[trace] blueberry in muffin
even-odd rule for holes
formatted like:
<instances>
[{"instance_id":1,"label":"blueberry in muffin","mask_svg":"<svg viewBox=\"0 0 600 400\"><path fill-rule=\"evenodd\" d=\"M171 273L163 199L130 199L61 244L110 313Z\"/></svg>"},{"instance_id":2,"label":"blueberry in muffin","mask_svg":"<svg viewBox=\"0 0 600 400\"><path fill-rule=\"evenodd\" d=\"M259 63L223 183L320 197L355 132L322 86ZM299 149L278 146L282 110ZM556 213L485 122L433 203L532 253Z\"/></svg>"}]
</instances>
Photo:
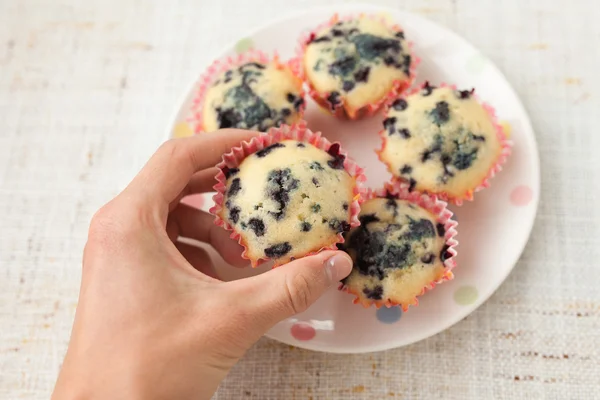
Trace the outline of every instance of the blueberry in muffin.
<instances>
[{"instance_id":1,"label":"blueberry in muffin","mask_svg":"<svg viewBox=\"0 0 600 400\"><path fill-rule=\"evenodd\" d=\"M219 216L231 226L241 237L241 242L246 248L246 256L255 263L261 259L272 259L278 265L340 242L340 234L349 230L351 226L351 213L349 206L353 200L356 184L355 180L344 168L345 156L341 154L339 144L333 144L327 152L308 143L292 140L284 140L267 146L243 159L237 168L223 169L226 180L223 203Z\"/></svg>"},{"instance_id":2,"label":"blueberry in muffin","mask_svg":"<svg viewBox=\"0 0 600 400\"><path fill-rule=\"evenodd\" d=\"M211 84L205 94L201 118L203 130L209 132L223 128L236 128L263 131L285 124L292 124L301 118L304 108L304 102L301 80L294 75L290 69L275 62L265 62L251 61L231 68L221 73Z\"/></svg>"},{"instance_id":3,"label":"blueberry in muffin","mask_svg":"<svg viewBox=\"0 0 600 400\"><path fill-rule=\"evenodd\" d=\"M347 115L352 118L364 107L380 102L394 89L395 81L409 83L411 66L414 61L410 54L408 45L403 32L391 28L376 19L363 16L353 19L340 21L311 35L306 44L302 62L306 79L319 98L314 99L334 112L337 107L343 106Z\"/></svg>"},{"instance_id":4,"label":"blueberry in muffin","mask_svg":"<svg viewBox=\"0 0 600 400\"><path fill-rule=\"evenodd\" d=\"M502 145L492 116L474 96L473 90L456 90L450 87L436 87L426 83L418 92L392 102L383 123L383 133L384 144L379 156L394 176L409 183L414 190L443 195L450 199L470 198L474 189L485 179L501 155Z\"/></svg>"},{"instance_id":5,"label":"blueberry in muffin","mask_svg":"<svg viewBox=\"0 0 600 400\"><path fill-rule=\"evenodd\" d=\"M406 200L400 200L392 196L385 198L375 198L367 201L362 205L359 217L361 225L351 230L346 236L346 242L339 246L350 255L354 262L353 272L342 281L346 290L357 295L364 305L377 302L407 307L415 302L415 298L422 293L424 288L441 280L446 272L445 260L451 256L446 245L444 225L438 222L437 217L427 210Z\"/></svg>"}]
</instances>

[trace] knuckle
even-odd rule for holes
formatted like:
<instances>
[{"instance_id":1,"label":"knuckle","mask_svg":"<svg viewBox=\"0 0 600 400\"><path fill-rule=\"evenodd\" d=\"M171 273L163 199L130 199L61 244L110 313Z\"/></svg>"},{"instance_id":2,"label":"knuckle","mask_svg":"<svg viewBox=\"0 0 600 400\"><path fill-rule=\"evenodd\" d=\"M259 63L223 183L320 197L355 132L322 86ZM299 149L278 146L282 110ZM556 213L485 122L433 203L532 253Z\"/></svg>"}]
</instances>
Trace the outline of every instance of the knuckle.
<instances>
[{"instance_id":1,"label":"knuckle","mask_svg":"<svg viewBox=\"0 0 600 400\"><path fill-rule=\"evenodd\" d=\"M94 269L93 265L101 265L103 260L107 260L119 254L130 254L136 250L133 245L139 236L139 230L134 227L131 220L126 217L119 202L113 200L101 208L93 215L89 225L87 241L84 248L83 269L86 270Z\"/></svg>"},{"instance_id":2,"label":"knuckle","mask_svg":"<svg viewBox=\"0 0 600 400\"><path fill-rule=\"evenodd\" d=\"M99 209L93 216L90 222L88 233L88 242L102 244L108 244L122 239L127 235L126 226L131 225L123 215L118 206L111 201L107 204Z\"/></svg>"},{"instance_id":3,"label":"knuckle","mask_svg":"<svg viewBox=\"0 0 600 400\"><path fill-rule=\"evenodd\" d=\"M303 274L297 274L290 279L286 280L286 287L289 298L288 305L293 313L296 314L300 313L306 310L311 303L312 295L312 289L309 280Z\"/></svg>"},{"instance_id":4,"label":"knuckle","mask_svg":"<svg viewBox=\"0 0 600 400\"><path fill-rule=\"evenodd\" d=\"M93 216L90 223L89 231L88 235L90 239L95 239L103 236L110 232L112 228L113 220L113 216L111 212L109 203L99 209Z\"/></svg>"},{"instance_id":5,"label":"knuckle","mask_svg":"<svg viewBox=\"0 0 600 400\"><path fill-rule=\"evenodd\" d=\"M179 146L178 145L179 142L178 139L170 139L166 141L159 147L159 148L157 152L160 152L172 155L176 152Z\"/></svg>"},{"instance_id":6,"label":"knuckle","mask_svg":"<svg viewBox=\"0 0 600 400\"><path fill-rule=\"evenodd\" d=\"M187 146L182 143L182 139L169 139L161 145L157 152L161 152L168 156L168 158L173 159L183 159L188 158L192 159L193 155L188 146Z\"/></svg>"},{"instance_id":7,"label":"knuckle","mask_svg":"<svg viewBox=\"0 0 600 400\"><path fill-rule=\"evenodd\" d=\"M115 240L115 231L114 224L115 218L110 203L98 210L92 217L89 228L87 241L84 248L83 261L83 271L90 270L91 266L96 263L90 262L99 256L104 256L108 254L108 250L114 248L113 244Z\"/></svg>"}]
</instances>

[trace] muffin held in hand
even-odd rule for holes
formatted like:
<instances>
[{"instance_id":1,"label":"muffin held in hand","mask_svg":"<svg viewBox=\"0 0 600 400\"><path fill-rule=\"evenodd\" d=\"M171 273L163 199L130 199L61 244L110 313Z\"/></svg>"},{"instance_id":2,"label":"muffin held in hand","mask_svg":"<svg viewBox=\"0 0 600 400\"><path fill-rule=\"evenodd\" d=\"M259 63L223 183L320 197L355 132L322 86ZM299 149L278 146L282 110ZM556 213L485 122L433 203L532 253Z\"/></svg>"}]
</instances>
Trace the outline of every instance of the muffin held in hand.
<instances>
[{"instance_id":1,"label":"muffin held in hand","mask_svg":"<svg viewBox=\"0 0 600 400\"><path fill-rule=\"evenodd\" d=\"M392 175L410 184L410 189L430 193L460 205L464 199L471 200L474 192L488 185L488 180L498 171L510 152L510 146L490 107L479 102L474 95L474 90L457 90L450 86L435 87L426 83L421 89L412 94L395 100L390 106L383 124L383 146L379 153L380 158L387 166Z\"/></svg>"},{"instance_id":2,"label":"muffin held in hand","mask_svg":"<svg viewBox=\"0 0 600 400\"><path fill-rule=\"evenodd\" d=\"M199 92L194 102L194 119L196 132L210 132L223 128L236 128L263 131L285 124L292 124L301 119L305 108L301 79L293 74L291 69L281 63L276 59L270 60L263 54L255 51L248 54L242 55L236 60L228 59L223 63L218 61L211 67L203 78Z\"/></svg>"},{"instance_id":3,"label":"muffin held in hand","mask_svg":"<svg viewBox=\"0 0 600 400\"><path fill-rule=\"evenodd\" d=\"M402 30L396 26L388 26L382 20L362 15L358 17L340 20L336 15L324 28L319 28L301 43L301 71L311 90L310 94L320 105L337 115L353 119L374 113L389 96L394 96L408 88L412 82L415 63Z\"/></svg>"},{"instance_id":4,"label":"muffin held in hand","mask_svg":"<svg viewBox=\"0 0 600 400\"><path fill-rule=\"evenodd\" d=\"M220 192L215 199L219 205L215 211L225 227L234 230L235 236L246 249L244 255L255 265L262 259L272 259L278 265L326 248L335 248L335 244L343 240L342 234L357 224L358 202L357 173L350 173L357 170L340 151L339 145L327 143L326 151L308 142L294 139L289 136L280 141L276 141L242 156L239 163L235 160L229 162L230 166L221 165L222 174L219 180L224 184L216 189ZM271 138L259 137L257 141Z\"/></svg>"},{"instance_id":5,"label":"muffin held in hand","mask_svg":"<svg viewBox=\"0 0 600 400\"><path fill-rule=\"evenodd\" d=\"M450 220L451 213L445 208L445 204L427 196L416 194L406 195L404 200L384 191L379 193L380 198L373 196L362 205L359 217L361 225L348 233L344 244L339 246L352 257L354 264L353 272L342 282L344 290L357 296L355 302L368 306L372 304L391 306L397 305L406 310L409 305L417 304L417 297L436 284L452 277L451 270L455 263L453 257L456 253L452 247L457 243L453 240L455 222Z\"/></svg>"}]
</instances>

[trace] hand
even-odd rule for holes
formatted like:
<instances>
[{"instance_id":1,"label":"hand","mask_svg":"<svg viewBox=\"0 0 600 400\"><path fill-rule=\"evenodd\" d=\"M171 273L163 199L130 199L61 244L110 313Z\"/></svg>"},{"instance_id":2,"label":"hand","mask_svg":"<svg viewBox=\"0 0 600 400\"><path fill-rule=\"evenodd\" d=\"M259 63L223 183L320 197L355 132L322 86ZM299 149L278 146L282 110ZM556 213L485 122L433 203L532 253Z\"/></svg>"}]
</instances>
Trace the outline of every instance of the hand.
<instances>
[{"instance_id":1,"label":"hand","mask_svg":"<svg viewBox=\"0 0 600 400\"><path fill-rule=\"evenodd\" d=\"M181 198L189 194L211 191L217 171L214 166L226 151L259 133L237 130L224 130L210 134L169 141L163 145L124 191L97 212L92 220L84 253L81 289L70 343L52 399L86 398L115 399L209 399L231 368L254 342L277 322L303 311L330 287L351 272L351 260L344 252L328 251L298 260L258 276L231 282L222 282L217 279L209 255L201 248L178 242L178 238L185 237L211 244L230 264L243 265L240 246L230 239L227 232L214 224L212 215L180 203Z\"/></svg>"}]
</instances>

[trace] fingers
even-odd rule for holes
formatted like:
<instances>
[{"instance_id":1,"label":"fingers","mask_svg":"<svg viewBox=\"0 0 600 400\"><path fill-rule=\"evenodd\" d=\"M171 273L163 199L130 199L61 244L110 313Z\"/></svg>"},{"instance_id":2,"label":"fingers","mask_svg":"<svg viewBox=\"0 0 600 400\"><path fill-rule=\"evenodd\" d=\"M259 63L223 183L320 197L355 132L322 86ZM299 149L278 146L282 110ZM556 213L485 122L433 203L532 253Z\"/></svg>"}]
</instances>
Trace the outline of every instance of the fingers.
<instances>
[{"instance_id":1,"label":"fingers","mask_svg":"<svg viewBox=\"0 0 600 400\"><path fill-rule=\"evenodd\" d=\"M230 238L228 232L213 223L215 217L203 211L180 203L175 210L170 214L167 223L167 233L173 242L179 237L183 237L192 239L207 243L213 246L226 262L235 266L246 266L248 262L242 259L241 256L243 249L238 243Z\"/></svg>"},{"instance_id":2,"label":"fingers","mask_svg":"<svg viewBox=\"0 0 600 400\"><path fill-rule=\"evenodd\" d=\"M264 332L278 322L293 315L304 311L320 297L330 287L337 284L340 280L349 275L352 269L352 261L346 253L339 251L327 251L316 255L303 258L257 276L229 283L244 293L239 297L246 299L244 305L248 313L253 313L258 316L257 321L263 325Z\"/></svg>"},{"instance_id":3,"label":"fingers","mask_svg":"<svg viewBox=\"0 0 600 400\"><path fill-rule=\"evenodd\" d=\"M222 155L241 142L260 134L259 132L233 129L225 129L214 133L179 139L172 139L162 145L125 190L131 195L146 202L150 206L160 208L164 213L165 219L169 203L175 200L187 186L189 181L196 172L213 166L221 160Z\"/></svg>"},{"instance_id":4,"label":"fingers","mask_svg":"<svg viewBox=\"0 0 600 400\"><path fill-rule=\"evenodd\" d=\"M217 167L212 167L195 173L190 180L188 184L189 194L202 193L212 192L214 191L213 187L217 182L215 178L219 171Z\"/></svg>"},{"instance_id":5,"label":"fingers","mask_svg":"<svg viewBox=\"0 0 600 400\"><path fill-rule=\"evenodd\" d=\"M190 264L197 270L210 277L215 279L219 279L216 273L211 259L208 253L203 249L199 247L184 243L180 242L176 242L175 245L179 251L188 262Z\"/></svg>"},{"instance_id":6,"label":"fingers","mask_svg":"<svg viewBox=\"0 0 600 400\"><path fill-rule=\"evenodd\" d=\"M227 263L235 267L241 268L246 267L250 264L249 260L242 258L243 247L236 241L230 238L230 233L224 229L216 225L212 224L209 242Z\"/></svg>"},{"instance_id":7,"label":"fingers","mask_svg":"<svg viewBox=\"0 0 600 400\"><path fill-rule=\"evenodd\" d=\"M211 167L197 172L191 177L189 182L179 195L169 204L169 212L173 211L184 197L190 195L210 192L214 191L213 187L217 182L215 178L219 171L219 169L215 167Z\"/></svg>"}]
</instances>

